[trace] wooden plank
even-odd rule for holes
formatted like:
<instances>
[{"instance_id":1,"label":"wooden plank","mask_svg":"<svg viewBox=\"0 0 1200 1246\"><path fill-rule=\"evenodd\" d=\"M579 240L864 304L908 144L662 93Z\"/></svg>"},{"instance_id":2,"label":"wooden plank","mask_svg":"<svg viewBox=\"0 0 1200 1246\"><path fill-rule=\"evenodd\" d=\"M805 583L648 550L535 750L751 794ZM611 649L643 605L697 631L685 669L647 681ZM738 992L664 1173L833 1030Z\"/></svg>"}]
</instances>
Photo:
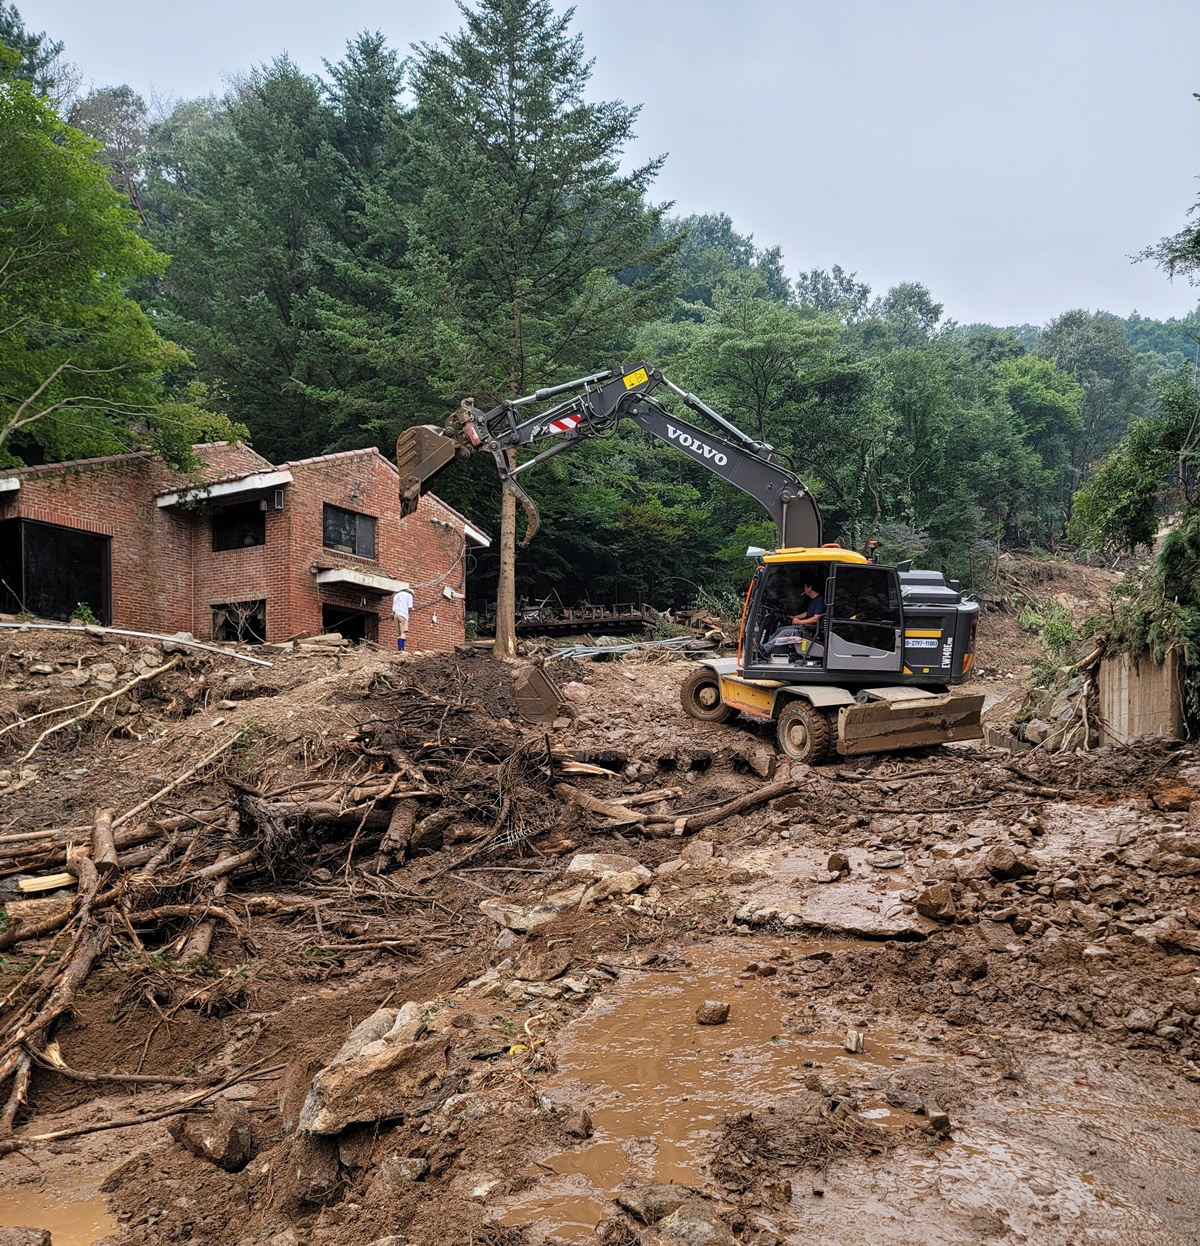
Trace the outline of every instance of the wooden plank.
<instances>
[{"instance_id":1,"label":"wooden plank","mask_svg":"<svg viewBox=\"0 0 1200 1246\"><path fill-rule=\"evenodd\" d=\"M23 879L18 882L18 889L25 894L41 892L68 886L74 886L77 882L75 875L65 872Z\"/></svg>"}]
</instances>

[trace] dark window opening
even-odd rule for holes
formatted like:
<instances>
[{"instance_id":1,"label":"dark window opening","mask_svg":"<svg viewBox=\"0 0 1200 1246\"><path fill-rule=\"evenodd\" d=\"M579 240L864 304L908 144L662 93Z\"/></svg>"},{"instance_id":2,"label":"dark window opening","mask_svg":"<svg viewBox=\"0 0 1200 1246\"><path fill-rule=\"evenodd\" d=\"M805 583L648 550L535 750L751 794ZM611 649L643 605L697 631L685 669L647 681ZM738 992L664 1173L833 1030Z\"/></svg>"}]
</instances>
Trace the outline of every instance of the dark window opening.
<instances>
[{"instance_id":1,"label":"dark window opening","mask_svg":"<svg viewBox=\"0 0 1200 1246\"><path fill-rule=\"evenodd\" d=\"M323 515L323 544L326 548L372 560L376 559L376 521L374 517L325 504Z\"/></svg>"},{"instance_id":2,"label":"dark window opening","mask_svg":"<svg viewBox=\"0 0 1200 1246\"><path fill-rule=\"evenodd\" d=\"M257 500L221 507L214 510L211 517L212 529L212 551L222 551L265 545L265 511L263 502Z\"/></svg>"},{"instance_id":3,"label":"dark window opening","mask_svg":"<svg viewBox=\"0 0 1200 1246\"><path fill-rule=\"evenodd\" d=\"M27 612L43 618L67 621L82 604L103 624L111 624L111 538L73 528L21 519L0 522L0 605L7 612Z\"/></svg>"},{"instance_id":4,"label":"dark window opening","mask_svg":"<svg viewBox=\"0 0 1200 1246\"><path fill-rule=\"evenodd\" d=\"M219 604L212 607L212 636L214 640L252 644L266 643L266 603L262 600Z\"/></svg>"},{"instance_id":5,"label":"dark window opening","mask_svg":"<svg viewBox=\"0 0 1200 1246\"><path fill-rule=\"evenodd\" d=\"M353 610L330 605L322 605L322 630L326 633L337 632L344 638L354 643L368 641L375 642L378 637L378 614L370 611L362 610Z\"/></svg>"},{"instance_id":6,"label":"dark window opening","mask_svg":"<svg viewBox=\"0 0 1200 1246\"><path fill-rule=\"evenodd\" d=\"M835 570L832 609L832 628L847 642L886 651L895 651L897 643L897 632L901 625L900 603L896 576L886 568L841 565Z\"/></svg>"}]
</instances>

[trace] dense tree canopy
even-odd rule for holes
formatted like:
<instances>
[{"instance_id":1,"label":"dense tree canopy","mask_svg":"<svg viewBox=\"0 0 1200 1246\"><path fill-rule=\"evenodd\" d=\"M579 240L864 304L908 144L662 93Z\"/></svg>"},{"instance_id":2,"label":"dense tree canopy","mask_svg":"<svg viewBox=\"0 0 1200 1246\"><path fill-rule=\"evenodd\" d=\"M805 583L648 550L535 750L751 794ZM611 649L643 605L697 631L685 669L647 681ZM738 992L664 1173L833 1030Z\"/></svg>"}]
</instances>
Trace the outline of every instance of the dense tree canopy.
<instances>
[{"instance_id":1,"label":"dense tree canopy","mask_svg":"<svg viewBox=\"0 0 1200 1246\"><path fill-rule=\"evenodd\" d=\"M49 167L85 181L113 257L89 271L120 314L103 317L119 373L95 373L94 384L124 385L125 420L91 411L8 434L17 452L51 456L129 440L131 426L166 445L163 402L189 354L211 407L248 428L259 451L277 460L375 443L386 452L402 427L441 420L467 395L481 405L636 357L651 361L789 460L820 499L828 539L857 546L874 536L890 557L913 556L980 583L1005 545L1056 546L1065 536L1106 549L1147 539L1169 499L1165 480L1178 471L1184 390L1200 357L1200 314L1170 322L1070 309L1046 326L956 325L930 290L915 279L879 292L843 266L787 273L780 248L755 242L725 213L673 217L651 197L661 160L634 167L625 160L638 108L592 98L582 38L548 0L483 0L461 5L462 28L404 60L382 32L363 32L320 75L306 74L284 55L246 75L222 97L185 101L156 118L128 86L102 86L72 105L66 127L32 89L60 49L0 0L0 25L17 43L25 112L6 117L16 167L31 178L38 143L55 143ZM517 591L532 598L686 601L701 587L734 589L744 580L744 545L771 540L770 525L755 504L676 452L629 430L622 437L588 444L521 477L543 514L535 549L517 563ZM98 290L66 286L53 311L34 315L55 332L15 330L0 338L13 411L67 355L97 326ZM493 529L501 506L493 464L481 456L440 476L438 491ZM36 175L54 215L83 200L52 189L61 172ZM1190 276L1183 234L1155 256L1175 272ZM494 593L495 564L486 557L471 580L478 602Z\"/></svg>"},{"instance_id":2,"label":"dense tree canopy","mask_svg":"<svg viewBox=\"0 0 1200 1246\"><path fill-rule=\"evenodd\" d=\"M0 70L0 463L13 463L32 456L62 459L117 452L138 444L151 444L177 465L190 464L190 444L206 436L231 432L229 422L207 416L186 391L172 395L167 381L187 366L181 350L157 334L143 310L126 292L130 284L160 272L166 262L134 228L135 218L127 200L110 186L93 140L65 123L29 82Z\"/></svg>"}]
</instances>

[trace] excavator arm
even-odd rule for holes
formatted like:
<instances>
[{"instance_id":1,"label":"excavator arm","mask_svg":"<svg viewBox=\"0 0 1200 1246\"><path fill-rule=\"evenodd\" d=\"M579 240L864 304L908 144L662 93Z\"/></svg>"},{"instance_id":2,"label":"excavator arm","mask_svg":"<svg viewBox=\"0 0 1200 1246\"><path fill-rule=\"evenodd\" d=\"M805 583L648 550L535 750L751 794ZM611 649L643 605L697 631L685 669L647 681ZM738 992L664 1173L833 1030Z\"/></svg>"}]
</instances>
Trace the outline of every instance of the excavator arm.
<instances>
[{"instance_id":1,"label":"excavator arm","mask_svg":"<svg viewBox=\"0 0 1200 1246\"><path fill-rule=\"evenodd\" d=\"M780 547L813 546L821 544L821 520L816 501L793 472L779 461L772 447L752 439L723 416L645 364L598 373L498 404L482 413L467 399L443 427L427 425L407 429L398 437L396 459L399 470L402 513L411 513L432 477L456 457L467 457L481 450L492 453L505 486L516 490L535 527L536 509L515 480L521 473L587 439L614 434L624 418L697 462L759 502L775 520ZM670 391L687 409L721 429L718 434L681 420L651 395L660 386ZM534 448L552 442L523 463L512 465L510 451L523 447ZM525 408L564 396L561 401L540 413L523 418Z\"/></svg>"}]
</instances>

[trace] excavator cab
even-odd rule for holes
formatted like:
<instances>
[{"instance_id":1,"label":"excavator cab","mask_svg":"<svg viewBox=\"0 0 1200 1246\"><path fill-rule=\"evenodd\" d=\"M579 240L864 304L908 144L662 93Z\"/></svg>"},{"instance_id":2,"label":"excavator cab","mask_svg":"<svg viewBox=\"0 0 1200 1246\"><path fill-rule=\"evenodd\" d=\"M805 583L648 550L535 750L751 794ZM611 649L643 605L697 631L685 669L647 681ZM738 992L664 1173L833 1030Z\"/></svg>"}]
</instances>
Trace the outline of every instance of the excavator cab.
<instances>
[{"instance_id":1,"label":"excavator cab","mask_svg":"<svg viewBox=\"0 0 1200 1246\"><path fill-rule=\"evenodd\" d=\"M875 565L851 551L780 551L765 558L757 573L749 595L741 662L747 674L786 679L821 672L847 672L859 676L900 673L903 667L904 617L899 576L894 568ZM811 614L815 600L804 591L807 584L817 590L824 608L817 624L797 626L791 620Z\"/></svg>"}]
</instances>

